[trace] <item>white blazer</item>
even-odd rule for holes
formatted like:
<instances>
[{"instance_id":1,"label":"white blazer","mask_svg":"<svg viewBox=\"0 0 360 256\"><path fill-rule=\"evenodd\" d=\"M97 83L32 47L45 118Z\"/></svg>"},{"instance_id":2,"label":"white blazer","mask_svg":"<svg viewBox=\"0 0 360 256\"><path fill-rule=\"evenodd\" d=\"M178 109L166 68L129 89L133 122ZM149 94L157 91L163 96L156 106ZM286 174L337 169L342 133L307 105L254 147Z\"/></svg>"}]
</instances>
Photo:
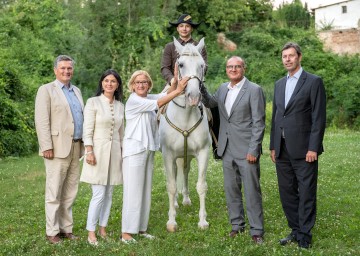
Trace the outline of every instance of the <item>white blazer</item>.
<instances>
[{"instance_id":1,"label":"white blazer","mask_svg":"<svg viewBox=\"0 0 360 256\"><path fill-rule=\"evenodd\" d=\"M80 181L92 184L105 185L118 185L123 183L122 170L122 143L124 131L124 105L119 101L114 100L111 105L109 99L102 94L102 95L88 99L84 111L83 140L85 146L89 145L93 146L93 150L96 158L97 164L93 166L88 164L84 160Z\"/></svg>"}]
</instances>

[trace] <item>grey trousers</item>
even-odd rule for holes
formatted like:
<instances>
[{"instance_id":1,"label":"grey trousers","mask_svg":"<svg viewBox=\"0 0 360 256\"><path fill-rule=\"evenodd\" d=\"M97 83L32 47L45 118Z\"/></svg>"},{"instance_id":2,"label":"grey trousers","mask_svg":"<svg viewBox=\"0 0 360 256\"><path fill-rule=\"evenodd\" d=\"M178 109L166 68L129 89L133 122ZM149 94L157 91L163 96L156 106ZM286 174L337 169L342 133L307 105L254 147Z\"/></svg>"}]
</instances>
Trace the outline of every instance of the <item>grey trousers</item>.
<instances>
[{"instance_id":1,"label":"grey trousers","mask_svg":"<svg viewBox=\"0 0 360 256\"><path fill-rule=\"evenodd\" d=\"M257 235L262 236L264 233L262 199L260 184L260 169L259 160L256 164L251 164L245 159L236 158L236 155L231 152L227 147L224 153L223 158L224 187L226 196L227 205L230 224L232 225L232 230L238 230L245 227L244 206L243 207L242 186L246 202L246 209L248 220L250 227L250 236Z\"/></svg>"}]
</instances>

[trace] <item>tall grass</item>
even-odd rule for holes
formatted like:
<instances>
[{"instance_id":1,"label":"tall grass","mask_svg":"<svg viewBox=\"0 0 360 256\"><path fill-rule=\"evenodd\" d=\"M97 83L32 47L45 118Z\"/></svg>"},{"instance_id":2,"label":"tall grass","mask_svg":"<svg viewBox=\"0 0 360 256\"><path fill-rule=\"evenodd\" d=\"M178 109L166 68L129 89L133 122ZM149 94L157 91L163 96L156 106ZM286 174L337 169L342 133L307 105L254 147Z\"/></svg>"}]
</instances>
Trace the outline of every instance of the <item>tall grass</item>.
<instances>
[{"instance_id":1,"label":"tall grass","mask_svg":"<svg viewBox=\"0 0 360 256\"><path fill-rule=\"evenodd\" d=\"M319 170L317 222L313 231L313 247L309 250L300 250L295 243L284 247L278 244L278 239L288 235L289 231L279 200L275 170L268 153L268 134L264 141L264 154L261 160L261 181L263 197L265 224L265 244L260 246L253 243L247 232L233 239L227 238L231 228L228 223L223 183L221 162L216 162L211 158L207 174L208 190L206 204L210 226L208 230L202 231L197 228L199 203L195 187L197 176L194 162L190 178L190 192L193 205L189 207L180 206L177 217L178 229L177 233L167 233L166 228L168 201L161 155L157 153L153 184L151 215L148 232L158 237L152 241L136 237L140 241L135 245L124 245L119 241L121 217L122 187L117 187L114 192L112 209L108 227L110 241L100 241L100 245L95 248L87 244L86 218L91 192L89 185L81 183L73 212L75 222L74 233L80 236L80 240L75 242L67 241L59 245L50 245L45 239L44 190L45 173L42 159L35 155L28 158L0 160L0 187L1 191L0 210L0 255L360 255L360 206L359 202L360 178L360 133L349 131L327 131L325 138L325 153L320 157Z\"/></svg>"}]
</instances>

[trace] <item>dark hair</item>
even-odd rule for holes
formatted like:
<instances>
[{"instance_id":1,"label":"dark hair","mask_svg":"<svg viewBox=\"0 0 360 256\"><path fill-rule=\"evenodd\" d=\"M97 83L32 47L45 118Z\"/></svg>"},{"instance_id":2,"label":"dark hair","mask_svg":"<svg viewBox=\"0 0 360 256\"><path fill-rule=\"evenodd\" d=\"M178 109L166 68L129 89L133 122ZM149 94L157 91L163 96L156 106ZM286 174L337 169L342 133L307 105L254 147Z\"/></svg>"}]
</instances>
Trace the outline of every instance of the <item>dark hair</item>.
<instances>
[{"instance_id":1,"label":"dark hair","mask_svg":"<svg viewBox=\"0 0 360 256\"><path fill-rule=\"evenodd\" d=\"M73 68L75 63L75 62L70 56L64 55L59 55L54 61L54 68L57 68L58 63L61 61L71 61L71 64Z\"/></svg>"},{"instance_id":2,"label":"dark hair","mask_svg":"<svg viewBox=\"0 0 360 256\"><path fill-rule=\"evenodd\" d=\"M282 49L281 52L290 48L294 48L299 56L303 55L302 54L300 46L296 43L294 42L289 42L285 44Z\"/></svg>"},{"instance_id":3,"label":"dark hair","mask_svg":"<svg viewBox=\"0 0 360 256\"><path fill-rule=\"evenodd\" d=\"M105 71L100 78L98 85L97 91L96 92L96 96L100 96L103 93L102 82L108 75L113 75L116 79L119 85L115 92L114 93L115 100L122 102L123 96L123 90L122 81L120 76L115 70L109 69Z\"/></svg>"}]
</instances>

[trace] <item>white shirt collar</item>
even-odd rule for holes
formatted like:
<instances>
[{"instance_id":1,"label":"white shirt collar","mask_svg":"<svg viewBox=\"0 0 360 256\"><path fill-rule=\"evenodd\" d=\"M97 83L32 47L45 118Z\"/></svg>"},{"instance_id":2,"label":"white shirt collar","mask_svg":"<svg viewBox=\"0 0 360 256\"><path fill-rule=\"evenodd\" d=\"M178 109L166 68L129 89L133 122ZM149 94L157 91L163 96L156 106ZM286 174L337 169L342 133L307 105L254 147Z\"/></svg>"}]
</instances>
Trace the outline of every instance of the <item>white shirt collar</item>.
<instances>
[{"instance_id":1,"label":"white shirt collar","mask_svg":"<svg viewBox=\"0 0 360 256\"><path fill-rule=\"evenodd\" d=\"M231 86L231 82L229 82L227 87L228 87L229 90L238 89L238 90L242 87L246 80L246 79L245 75L242 80L235 85L233 86Z\"/></svg>"}]
</instances>

